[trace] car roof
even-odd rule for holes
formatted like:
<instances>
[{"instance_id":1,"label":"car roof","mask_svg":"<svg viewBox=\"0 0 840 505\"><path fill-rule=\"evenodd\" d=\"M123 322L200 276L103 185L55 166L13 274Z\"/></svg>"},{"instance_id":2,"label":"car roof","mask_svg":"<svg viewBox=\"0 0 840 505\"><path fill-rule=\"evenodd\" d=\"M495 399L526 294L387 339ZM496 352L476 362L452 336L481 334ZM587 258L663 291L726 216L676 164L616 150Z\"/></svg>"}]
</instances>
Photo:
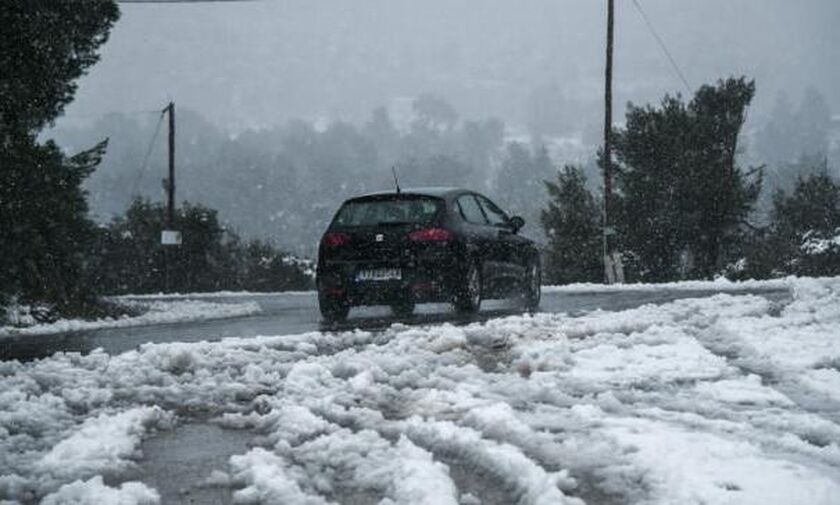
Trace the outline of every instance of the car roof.
<instances>
[{"instance_id":1,"label":"car roof","mask_svg":"<svg viewBox=\"0 0 840 505\"><path fill-rule=\"evenodd\" d=\"M448 198L463 193L471 192L470 190L454 187L420 187L416 188L409 188L401 189L399 194L406 195L428 196L440 198ZM357 200L372 197L377 197L394 195L398 194L396 190L389 190L385 191L374 192L354 197L348 200Z\"/></svg>"}]
</instances>

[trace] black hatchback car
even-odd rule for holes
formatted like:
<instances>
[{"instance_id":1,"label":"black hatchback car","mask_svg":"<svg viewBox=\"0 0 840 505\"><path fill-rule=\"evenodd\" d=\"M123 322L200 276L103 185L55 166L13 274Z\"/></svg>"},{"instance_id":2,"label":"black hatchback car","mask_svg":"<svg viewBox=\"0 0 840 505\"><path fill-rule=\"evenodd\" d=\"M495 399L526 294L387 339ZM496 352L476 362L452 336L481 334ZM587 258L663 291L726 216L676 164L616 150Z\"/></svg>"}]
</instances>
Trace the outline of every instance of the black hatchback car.
<instances>
[{"instance_id":1,"label":"black hatchback car","mask_svg":"<svg viewBox=\"0 0 840 505\"><path fill-rule=\"evenodd\" d=\"M399 318L413 313L416 302L452 302L457 311L468 314L478 311L482 298L517 297L529 311L539 306L541 271L538 250L532 241L518 234L525 221L520 217L510 217L485 196L468 190L448 188L425 188L371 194L347 200L337 212L320 242L317 269L317 287L322 316L329 322L346 319L351 306L388 304Z\"/></svg>"}]
</instances>

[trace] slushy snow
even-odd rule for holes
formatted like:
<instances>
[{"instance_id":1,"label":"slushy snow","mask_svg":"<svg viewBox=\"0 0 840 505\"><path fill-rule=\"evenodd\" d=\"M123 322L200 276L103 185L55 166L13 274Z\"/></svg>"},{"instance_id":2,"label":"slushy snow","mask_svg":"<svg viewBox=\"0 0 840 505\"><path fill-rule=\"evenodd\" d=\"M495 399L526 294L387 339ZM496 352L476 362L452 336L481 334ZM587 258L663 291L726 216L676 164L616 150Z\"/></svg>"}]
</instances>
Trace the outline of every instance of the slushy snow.
<instances>
[{"instance_id":1,"label":"slushy snow","mask_svg":"<svg viewBox=\"0 0 840 505\"><path fill-rule=\"evenodd\" d=\"M195 411L226 428L253 432L251 448L205 476L202 485L231 486L235 503L332 504L346 502L393 504L455 504L496 503L580 505L584 503L837 505L840 494L840 279L785 279L792 300L773 303L760 296L735 292L611 312L597 310L575 318L562 313L511 316L468 325L407 326L396 324L383 331L320 332L193 343L149 344L120 355L62 353L33 363L0 362L0 501L51 503L158 503L161 498L147 484L130 480L129 468L141 458L142 441L177 422L190 422Z\"/></svg>"}]
</instances>

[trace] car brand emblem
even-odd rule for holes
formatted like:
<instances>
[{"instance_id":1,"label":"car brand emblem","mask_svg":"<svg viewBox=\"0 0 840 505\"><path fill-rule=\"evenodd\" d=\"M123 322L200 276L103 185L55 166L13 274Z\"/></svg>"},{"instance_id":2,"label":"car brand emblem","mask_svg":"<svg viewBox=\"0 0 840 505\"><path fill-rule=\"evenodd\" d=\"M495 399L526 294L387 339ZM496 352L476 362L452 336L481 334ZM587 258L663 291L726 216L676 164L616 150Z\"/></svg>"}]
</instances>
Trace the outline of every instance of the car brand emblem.
<instances>
[{"instance_id":1,"label":"car brand emblem","mask_svg":"<svg viewBox=\"0 0 840 505\"><path fill-rule=\"evenodd\" d=\"M383 242L384 240L384 235L382 234L376 234L375 237L375 241L378 242Z\"/></svg>"}]
</instances>

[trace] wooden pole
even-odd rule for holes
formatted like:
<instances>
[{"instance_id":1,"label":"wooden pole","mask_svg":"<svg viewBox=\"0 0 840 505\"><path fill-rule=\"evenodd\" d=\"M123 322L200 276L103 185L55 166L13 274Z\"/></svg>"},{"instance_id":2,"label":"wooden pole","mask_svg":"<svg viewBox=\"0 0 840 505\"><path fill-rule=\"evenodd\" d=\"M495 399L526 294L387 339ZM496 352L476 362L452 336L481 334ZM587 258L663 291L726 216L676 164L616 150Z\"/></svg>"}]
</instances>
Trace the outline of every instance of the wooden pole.
<instances>
[{"instance_id":1,"label":"wooden pole","mask_svg":"<svg viewBox=\"0 0 840 505\"><path fill-rule=\"evenodd\" d=\"M610 283L613 279L611 261L613 249L610 238L610 226L612 218L612 134L612 75L613 53L614 2L614 0L608 0L607 32L605 76L605 104L603 166L604 174L604 206L603 229L603 253L605 282Z\"/></svg>"},{"instance_id":2,"label":"wooden pole","mask_svg":"<svg viewBox=\"0 0 840 505\"><path fill-rule=\"evenodd\" d=\"M175 187L175 163L174 159L175 153L175 107L174 102L170 102L167 107L169 123L168 148L168 164L169 170L167 190L168 191L167 214L167 228L171 230L174 226Z\"/></svg>"},{"instance_id":3,"label":"wooden pole","mask_svg":"<svg viewBox=\"0 0 840 505\"><path fill-rule=\"evenodd\" d=\"M166 188L167 190L167 204L165 229L171 233L174 228L175 186L175 164L174 160L175 152L175 107L174 102L170 102L165 110L168 114L169 131L168 134L168 176ZM172 253L170 250L172 246L164 244L164 276L165 292L171 292L171 273Z\"/></svg>"}]
</instances>

